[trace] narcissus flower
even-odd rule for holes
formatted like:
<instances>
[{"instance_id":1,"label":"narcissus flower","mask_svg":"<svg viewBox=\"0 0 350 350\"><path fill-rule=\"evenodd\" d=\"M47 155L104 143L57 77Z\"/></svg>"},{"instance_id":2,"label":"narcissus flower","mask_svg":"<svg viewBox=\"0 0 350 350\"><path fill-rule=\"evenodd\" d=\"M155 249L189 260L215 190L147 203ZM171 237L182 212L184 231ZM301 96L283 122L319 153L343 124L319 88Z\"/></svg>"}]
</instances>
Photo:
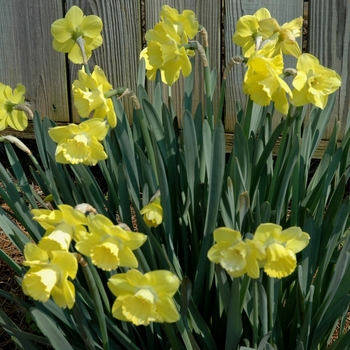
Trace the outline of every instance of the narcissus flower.
<instances>
[{"instance_id":1,"label":"narcissus flower","mask_svg":"<svg viewBox=\"0 0 350 350\"><path fill-rule=\"evenodd\" d=\"M0 132L9 126L14 129L19 131L23 131L27 127L28 123L27 117L26 113L22 110L15 108L19 105L23 104L25 101L24 95L26 91L25 87L21 84L17 84L16 88L12 91L11 87L0 83Z\"/></svg>"},{"instance_id":2,"label":"narcissus flower","mask_svg":"<svg viewBox=\"0 0 350 350\"><path fill-rule=\"evenodd\" d=\"M259 21L260 31L264 39L275 40L275 54L281 54L279 53L287 54L291 55L297 58L301 55L301 51L296 38L300 37L301 33L301 29L303 22L303 18L299 17L290 22L286 23L281 26L278 23L275 18L270 18L264 19Z\"/></svg>"},{"instance_id":3,"label":"narcissus flower","mask_svg":"<svg viewBox=\"0 0 350 350\"><path fill-rule=\"evenodd\" d=\"M72 239L78 241L82 239L87 233L85 226L86 226L87 222L86 216L81 212L68 205L62 204L58 206L59 210L33 209L30 212L34 215L33 220L37 221L46 231L44 236L39 243L39 247L49 252L53 250L63 250L68 251Z\"/></svg>"},{"instance_id":4,"label":"narcissus flower","mask_svg":"<svg viewBox=\"0 0 350 350\"><path fill-rule=\"evenodd\" d=\"M307 233L302 231L300 227L292 227L282 230L282 227L278 225L269 223L259 225L255 233L253 240L262 244L266 250L266 259L264 262L264 272L271 277L280 278L288 276L295 270L297 263L296 254L305 248L309 244L310 237Z\"/></svg>"},{"instance_id":5,"label":"narcissus flower","mask_svg":"<svg viewBox=\"0 0 350 350\"><path fill-rule=\"evenodd\" d=\"M83 68L78 73L78 80L73 81L73 86L74 104L78 111L79 115L85 118L89 117L90 113L94 111L93 117L103 119L106 117L110 127L114 128L117 123L116 112L115 114L113 103L111 99L106 97L106 93L112 89L112 85L108 82L104 72L100 67L96 65L90 77Z\"/></svg>"},{"instance_id":6,"label":"narcissus flower","mask_svg":"<svg viewBox=\"0 0 350 350\"><path fill-rule=\"evenodd\" d=\"M164 5L160 12L161 22L157 23L153 29L147 31L146 35L147 47L141 52L140 57L145 59L146 63L147 77L151 80L155 79L157 70L160 70L163 82L170 85L177 81L181 72L186 78L191 72L192 68L189 56L194 56L194 51L187 47L188 39L192 39L198 31L199 26L193 11L185 10L180 15L176 9Z\"/></svg>"},{"instance_id":7,"label":"narcissus flower","mask_svg":"<svg viewBox=\"0 0 350 350\"><path fill-rule=\"evenodd\" d=\"M288 85L281 77L283 70L283 60L282 55L279 54L274 57L270 58L258 55L252 55L248 60L247 65L248 69L245 75L244 80L243 89L244 93L248 94L254 102L262 106L266 106L270 104L271 100L275 102L275 106L277 110L286 115L288 112L289 106L286 94L287 93L291 95L292 93Z\"/></svg>"},{"instance_id":8,"label":"narcissus flower","mask_svg":"<svg viewBox=\"0 0 350 350\"><path fill-rule=\"evenodd\" d=\"M328 95L336 91L341 85L341 78L335 71L322 66L317 58L310 54L303 54L299 57L296 68L298 72L293 81L294 88L292 92L293 96L291 103L296 106L302 106L306 104L311 103L324 110L328 100Z\"/></svg>"},{"instance_id":9,"label":"narcissus flower","mask_svg":"<svg viewBox=\"0 0 350 350\"><path fill-rule=\"evenodd\" d=\"M209 260L222 266L231 277L239 277L245 274L245 273L252 278L258 278L260 273L259 260L265 259L265 251L262 244L259 242L248 239L243 241L240 232L226 227L222 227L214 230L214 239L216 243L208 252L208 256Z\"/></svg>"},{"instance_id":10,"label":"narcissus flower","mask_svg":"<svg viewBox=\"0 0 350 350\"><path fill-rule=\"evenodd\" d=\"M67 278L74 279L77 273L78 265L75 256L71 253L63 251L53 251L49 254L44 250L32 243L27 243L24 249L24 254L25 260L22 265L30 266L29 271L24 275L22 283L22 289L25 294L30 296L35 300L46 302L51 296L56 304L62 308L72 308L75 301L75 289L73 284Z\"/></svg>"},{"instance_id":11,"label":"narcissus flower","mask_svg":"<svg viewBox=\"0 0 350 350\"><path fill-rule=\"evenodd\" d=\"M180 15L176 9L171 7L165 4L160 11L160 17L163 23L167 23L168 20L175 28L178 35L180 36L183 43L188 43L188 38L191 39L197 34L199 25L194 12L190 10L184 10Z\"/></svg>"},{"instance_id":12,"label":"narcissus flower","mask_svg":"<svg viewBox=\"0 0 350 350\"><path fill-rule=\"evenodd\" d=\"M68 57L73 63L78 64L84 63L83 55L77 41L78 38L82 38L84 42L84 48L87 60L92 56L92 50L98 47L102 44L102 38L101 33L103 25L101 20L98 16L94 15L85 16L80 8L76 6L72 6L66 14L65 18L56 20L51 27L51 33L54 38L53 43L53 47L56 51L61 52L68 53Z\"/></svg>"},{"instance_id":13,"label":"narcissus flower","mask_svg":"<svg viewBox=\"0 0 350 350\"><path fill-rule=\"evenodd\" d=\"M256 49L257 38L262 36L259 30L259 21L267 18L271 18L270 12L265 8L261 8L253 15L247 15L243 16L237 21L236 26L236 30L234 34L232 39L234 43L242 48L242 52L245 57L249 57L253 54Z\"/></svg>"},{"instance_id":14,"label":"narcissus flower","mask_svg":"<svg viewBox=\"0 0 350 350\"><path fill-rule=\"evenodd\" d=\"M117 298L112 307L112 315L119 320L131 322L136 325L143 325L147 326L150 322L171 323L178 321L180 316L172 298L178 289L180 284L179 278L169 271L163 270L154 271L143 274L137 270L130 270L126 273L113 275L109 280L108 286L112 292Z\"/></svg>"},{"instance_id":15,"label":"narcissus flower","mask_svg":"<svg viewBox=\"0 0 350 350\"><path fill-rule=\"evenodd\" d=\"M163 219L163 209L160 202L160 196L153 201L148 204L142 208L140 212L146 224L150 227L156 227L161 224L161 223Z\"/></svg>"},{"instance_id":16,"label":"narcissus flower","mask_svg":"<svg viewBox=\"0 0 350 350\"><path fill-rule=\"evenodd\" d=\"M185 77L191 73L192 67L186 50L184 47L181 39L178 35L173 25L166 26L167 32L161 22L155 25L154 29L147 31L146 38L148 45L140 54L140 58L145 57L146 59L147 65L150 69L150 73L146 73L149 79L155 78L155 73L157 69L160 69L163 73L164 80L169 86L179 79L180 70Z\"/></svg>"},{"instance_id":17,"label":"narcissus flower","mask_svg":"<svg viewBox=\"0 0 350 350\"><path fill-rule=\"evenodd\" d=\"M99 160L103 160L107 158L107 155L104 150L102 145L99 141L103 140L107 134L109 127L106 121L96 118L95 118L84 121L78 125L74 124L70 124L66 126L61 126L55 127L49 130L49 134L54 142L58 143L55 156L58 163L69 164L67 163L75 164L96 165Z\"/></svg>"},{"instance_id":18,"label":"narcissus flower","mask_svg":"<svg viewBox=\"0 0 350 350\"><path fill-rule=\"evenodd\" d=\"M90 257L93 263L98 267L104 270L109 271L116 269L120 266L123 267L135 268L138 266L138 262L133 252L132 251L140 247L146 240L147 236L141 233L126 231L122 227L115 225L107 218L100 214L88 216L88 225L90 234L74 246L80 253Z\"/></svg>"}]
</instances>

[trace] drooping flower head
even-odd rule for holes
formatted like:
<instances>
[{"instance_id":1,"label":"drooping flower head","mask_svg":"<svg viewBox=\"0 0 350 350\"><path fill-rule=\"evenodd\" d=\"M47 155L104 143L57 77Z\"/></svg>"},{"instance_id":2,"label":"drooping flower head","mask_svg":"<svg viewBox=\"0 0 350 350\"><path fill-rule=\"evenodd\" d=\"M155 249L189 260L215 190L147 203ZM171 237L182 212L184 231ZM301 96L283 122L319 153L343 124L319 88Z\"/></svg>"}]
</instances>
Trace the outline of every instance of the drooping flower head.
<instances>
[{"instance_id":1,"label":"drooping flower head","mask_svg":"<svg viewBox=\"0 0 350 350\"><path fill-rule=\"evenodd\" d=\"M49 134L54 142L58 143L56 151L56 160L58 163L69 164L67 163L75 164L96 165L99 160L103 160L107 158L107 155L104 150L102 144L98 141L102 141L106 137L109 127L106 121L96 118L95 118L84 121L78 125L74 124L70 124L66 126L61 126L55 127L49 130Z\"/></svg>"},{"instance_id":2,"label":"drooping flower head","mask_svg":"<svg viewBox=\"0 0 350 350\"><path fill-rule=\"evenodd\" d=\"M93 112L93 117L102 119L107 118L108 123L111 128L115 127L117 123L117 119L112 100L110 98L106 98L105 94L112 89L112 85L108 82L104 72L100 67L96 65L93 72L90 76L86 73L84 67L78 72L78 80L73 81L73 86L74 104L77 109L80 116L84 118L89 117L90 113Z\"/></svg>"},{"instance_id":3,"label":"drooping flower head","mask_svg":"<svg viewBox=\"0 0 350 350\"><path fill-rule=\"evenodd\" d=\"M301 36L301 29L303 22L303 18L299 17L290 22L286 23L281 26L278 23L275 18L270 18L264 19L259 21L260 32L264 39L275 40L275 54L288 54L293 56L297 58L301 55L301 51L298 43L295 39Z\"/></svg>"},{"instance_id":4,"label":"drooping flower head","mask_svg":"<svg viewBox=\"0 0 350 350\"><path fill-rule=\"evenodd\" d=\"M296 68L297 68L297 74L293 81L294 88L292 92L293 96L291 103L296 106L302 106L306 104L311 103L324 110L328 100L328 95L336 91L341 85L341 78L336 72L321 65L320 64L318 59L312 55L304 53L299 57Z\"/></svg>"},{"instance_id":5,"label":"drooping flower head","mask_svg":"<svg viewBox=\"0 0 350 350\"><path fill-rule=\"evenodd\" d=\"M98 267L104 270L109 271L116 269L120 266L123 267L135 268L138 266L138 262L133 252L132 251L140 247L146 240L147 236L141 233L124 230L121 226L115 225L106 217L100 214L88 216L88 226L90 234L76 244L75 247L80 253L90 257L93 263Z\"/></svg>"},{"instance_id":6,"label":"drooping flower head","mask_svg":"<svg viewBox=\"0 0 350 350\"><path fill-rule=\"evenodd\" d=\"M112 315L119 320L131 322L136 325L149 325L150 322L171 323L178 321L180 317L179 313L172 298L178 289L180 284L179 278L169 271L163 270L153 271L143 274L137 270L130 270L126 273L113 275L109 280L108 286L112 292L117 298L112 307Z\"/></svg>"},{"instance_id":7,"label":"drooping flower head","mask_svg":"<svg viewBox=\"0 0 350 350\"><path fill-rule=\"evenodd\" d=\"M52 296L55 303L62 308L72 308L75 301L75 289L72 283L68 278L74 279L76 275L78 267L77 261L73 253L62 251L52 251L49 253L32 243L27 243L24 249L24 254L25 260L22 265L31 267L23 277L22 286L23 292L27 295L31 296L34 300L45 302Z\"/></svg>"},{"instance_id":8,"label":"drooping flower head","mask_svg":"<svg viewBox=\"0 0 350 350\"><path fill-rule=\"evenodd\" d=\"M77 42L77 38L82 38L84 42L84 48L87 60L92 56L92 50L98 47L102 44L102 38L101 33L103 25L101 19L95 15L84 16L83 12L78 6L72 6L66 14L65 18L56 20L51 27L51 31L53 38L53 47L56 51L61 52L68 53L68 57L73 63L78 64L85 63L83 57L81 50Z\"/></svg>"},{"instance_id":9,"label":"drooping flower head","mask_svg":"<svg viewBox=\"0 0 350 350\"><path fill-rule=\"evenodd\" d=\"M27 117L26 113L22 110L15 108L19 105L24 104L25 100L24 95L26 91L25 87L21 84L17 84L16 88L12 91L11 87L0 83L0 132L9 126L15 130L22 131L27 127L28 123Z\"/></svg>"},{"instance_id":10,"label":"drooping flower head","mask_svg":"<svg viewBox=\"0 0 350 350\"><path fill-rule=\"evenodd\" d=\"M214 230L214 239L216 243L208 252L208 256L209 260L222 266L231 277L239 277L245 274L245 273L252 278L258 278L260 273L260 268L259 261L265 259L265 252L261 243L248 239L244 241L242 239L241 233L235 230L226 227L222 227Z\"/></svg>"},{"instance_id":11,"label":"drooping flower head","mask_svg":"<svg viewBox=\"0 0 350 350\"><path fill-rule=\"evenodd\" d=\"M32 209L31 212L34 215L33 220L37 221L46 231L44 236L39 243L39 247L48 252L55 250L63 250L68 251L71 240L80 241L87 233L86 228L87 220L84 214L78 210L68 205L62 204L57 206L59 209L53 211L44 209Z\"/></svg>"},{"instance_id":12,"label":"drooping flower head","mask_svg":"<svg viewBox=\"0 0 350 350\"><path fill-rule=\"evenodd\" d=\"M141 52L140 57L145 59L148 79L155 80L157 70L161 71L163 81L170 86L179 79L180 71L185 78L191 73L192 67L189 57L194 55L194 51L184 47L188 43L188 39L193 37L198 32L198 24L195 15L192 11L186 10L180 15L176 10L165 5L160 12L161 22L157 23L152 30L148 30L145 37L147 41L147 47Z\"/></svg>"},{"instance_id":13,"label":"drooping flower head","mask_svg":"<svg viewBox=\"0 0 350 350\"><path fill-rule=\"evenodd\" d=\"M289 106L286 94L292 95L292 93L288 85L281 77L284 65L282 55L279 54L271 58L256 54L254 54L248 59L247 66L248 68L244 78L243 92L249 95L254 102L262 106L266 106L270 104L271 100L275 102L275 106L277 110L286 115L288 112Z\"/></svg>"},{"instance_id":14,"label":"drooping flower head","mask_svg":"<svg viewBox=\"0 0 350 350\"><path fill-rule=\"evenodd\" d=\"M253 240L262 244L266 250L266 259L264 262L264 272L271 277L280 278L288 276L295 270L297 262L296 254L305 248L309 244L310 237L307 233L302 231L300 227L292 227L282 230L282 227L278 225L269 223L259 225L255 233Z\"/></svg>"},{"instance_id":15,"label":"drooping flower head","mask_svg":"<svg viewBox=\"0 0 350 350\"><path fill-rule=\"evenodd\" d=\"M163 219L163 209L161 205L160 198L161 197L159 197L152 201L142 208L140 212L146 224L150 227L156 227L162 223Z\"/></svg>"},{"instance_id":16,"label":"drooping flower head","mask_svg":"<svg viewBox=\"0 0 350 350\"><path fill-rule=\"evenodd\" d=\"M163 23L167 23L168 20L175 28L177 33L181 38L182 43L188 43L188 38L191 39L197 34L199 25L194 12L190 10L184 10L180 15L176 9L171 7L165 4L160 11L160 17Z\"/></svg>"},{"instance_id":17,"label":"drooping flower head","mask_svg":"<svg viewBox=\"0 0 350 350\"><path fill-rule=\"evenodd\" d=\"M271 18L270 12L265 8L261 8L252 15L246 15L241 17L237 22L236 26L236 30L234 34L232 39L234 43L242 48L243 55L246 57L250 57L256 50L256 45L258 37L261 37L261 34L259 30L259 21L263 20L267 18Z\"/></svg>"},{"instance_id":18,"label":"drooping flower head","mask_svg":"<svg viewBox=\"0 0 350 350\"><path fill-rule=\"evenodd\" d=\"M267 9L263 8L257 11L253 16L249 15L242 16L238 21L236 27L236 31L233 36L233 42L242 48L243 56L249 57L263 45L265 41L273 41L275 46L273 56L279 54L290 54L297 58L300 56L301 52L298 44L296 40L301 34L301 29L303 21L302 17L297 18L290 22L284 24L280 26L275 18L271 18L270 12Z\"/></svg>"},{"instance_id":19,"label":"drooping flower head","mask_svg":"<svg viewBox=\"0 0 350 350\"><path fill-rule=\"evenodd\" d=\"M192 67L185 48L181 44L180 38L176 33L174 29L173 35L169 35L164 29L161 23L155 25L154 29L149 30L146 34L146 38L148 45L141 53L140 56L146 58L146 67L150 68L147 74L148 79L155 79L155 74L158 69L162 71L165 83L171 85L178 80L181 71L185 77L191 73Z\"/></svg>"}]
</instances>

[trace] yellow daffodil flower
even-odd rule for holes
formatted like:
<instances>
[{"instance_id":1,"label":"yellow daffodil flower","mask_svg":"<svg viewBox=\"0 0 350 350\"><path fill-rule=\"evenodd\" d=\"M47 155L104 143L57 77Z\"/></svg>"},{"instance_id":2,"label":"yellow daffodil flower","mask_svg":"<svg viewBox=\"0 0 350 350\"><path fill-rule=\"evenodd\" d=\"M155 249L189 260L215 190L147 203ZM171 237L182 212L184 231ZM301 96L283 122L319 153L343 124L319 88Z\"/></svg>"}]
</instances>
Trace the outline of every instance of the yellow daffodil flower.
<instances>
[{"instance_id":1,"label":"yellow daffodil flower","mask_svg":"<svg viewBox=\"0 0 350 350\"><path fill-rule=\"evenodd\" d=\"M116 269L120 266L123 267L135 268L138 266L138 262L133 252L132 251L140 247L146 240L147 236L141 233L127 231L117 225L115 225L107 218L100 214L88 216L88 225L90 234L74 246L80 253L90 257L93 263L98 267L104 270L109 271Z\"/></svg>"},{"instance_id":2,"label":"yellow daffodil flower","mask_svg":"<svg viewBox=\"0 0 350 350\"><path fill-rule=\"evenodd\" d=\"M302 250L308 245L310 238L308 234L302 231L300 227L292 227L282 230L282 227L278 225L269 223L259 225L255 233L253 240L261 243L266 250L266 259L264 262L264 270L267 275L276 278L282 278L288 276L295 270L297 263L296 254Z\"/></svg>"},{"instance_id":3,"label":"yellow daffodil flower","mask_svg":"<svg viewBox=\"0 0 350 350\"><path fill-rule=\"evenodd\" d=\"M137 270L130 270L126 273L113 275L109 280L108 286L112 292L117 298L112 307L112 315L119 320L131 322L136 325L143 325L147 326L150 322L171 323L178 321L180 317L172 298L178 289L180 284L179 278L169 271L163 270L154 271L143 274Z\"/></svg>"},{"instance_id":4,"label":"yellow daffodil flower","mask_svg":"<svg viewBox=\"0 0 350 350\"><path fill-rule=\"evenodd\" d=\"M297 64L297 74L293 81L293 98L291 99L291 103L296 106L302 106L311 103L324 110L328 100L328 95L336 91L341 85L341 78L335 71L322 66L317 58L310 54L302 54L299 58Z\"/></svg>"},{"instance_id":5,"label":"yellow daffodil flower","mask_svg":"<svg viewBox=\"0 0 350 350\"><path fill-rule=\"evenodd\" d=\"M78 6L72 6L66 14L65 18L56 20L51 27L51 31L53 38L53 47L56 51L61 52L68 53L68 57L73 63L78 64L86 63L83 58L81 50L76 40L80 37L84 40L84 48L87 60L92 56L92 50L98 47L102 44L102 38L101 33L103 25L101 19L95 15L84 16L83 12Z\"/></svg>"},{"instance_id":6,"label":"yellow daffodil flower","mask_svg":"<svg viewBox=\"0 0 350 350\"><path fill-rule=\"evenodd\" d=\"M199 25L194 12L190 10L184 10L180 15L176 9L171 7L165 4L160 11L160 17L163 23L170 21L173 26L174 26L176 30L178 35L182 38L182 43L188 43L188 38L191 39L197 34Z\"/></svg>"},{"instance_id":7,"label":"yellow daffodil flower","mask_svg":"<svg viewBox=\"0 0 350 350\"><path fill-rule=\"evenodd\" d=\"M143 59L145 60L146 75L148 80L153 81L156 79L156 75L158 70L158 68L152 66L149 61L148 52L148 47L147 47L143 49L140 54L140 60ZM162 82L166 84L167 83L165 79L164 72L164 71L160 69Z\"/></svg>"},{"instance_id":8,"label":"yellow daffodil flower","mask_svg":"<svg viewBox=\"0 0 350 350\"><path fill-rule=\"evenodd\" d=\"M290 22L286 23L281 26L278 23L275 18L270 18L264 19L259 21L260 31L264 39L275 40L275 51L274 55L283 53L291 55L297 58L301 55L301 51L296 38L301 37L301 29L303 22L303 18L299 17Z\"/></svg>"},{"instance_id":9,"label":"yellow daffodil flower","mask_svg":"<svg viewBox=\"0 0 350 350\"><path fill-rule=\"evenodd\" d=\"M30 266L29 271L23 276L22 286L23 292L34 299L45 303L51 295L54 301L59 307L63 308L67 307L72 308L75 301L75 289L73 284L68 279L68 277L74 279L77 273L78 265L75 256L71 253L63 251L53 251L49 253L32 243L27 243L24 249L24 254L25 260L22 265Z\"/></svg>"},{"instance_id":10,"label":"yellow daffodil flower","mask_svg":"<svg viewBox=\"0 0 350 350\"><path fill-rule=\"evenodd\" d=\"M68 251L72 239L79 242L87 233L85 226L87 222L85 215L81 212L68 205L62 204L58 206L58 210L34 209L30 210L33 215L33 220L38 222L46 231L44 236L39 243L39 247L49 252L53 250L63 250Z\"/></svg>"},{"instance_id":11,"label":"yellow daffodil flower","mask_svg":"<svg viewBox=\"0 0 350 350\"><path fill-rule=\"evenodd\" d=\"M100 67L96 65L91 75L86 74L84 68L78 72L78 80L73 81L73 86L74 104L78 111L79 115L85 118L89 117L90 113L94 111L93 117L103 119L107 117L108 124L113 129L117 123L117 119L112 100L105 97L105 94L112 89L112 85L108 82L104 72Z\"/></svg>"},{"instance_id":12,"label":"yellow daffodil flower","mask_svg":"<svg viewBox=\"0 0 350 350\"><path fill-rule=\"evenodd\" d=\"M21 84L17 84L16 88L12 91L11 87L0 83L0 132L9 126L14 129L18 131L23 131L27 127L28 123L27 117L26 113L22 110L16 109L16 106L24 103L25 99L24 95L26 91L25 87Z\"/></svg>"},{"instance_id":13,"label":"yellow daffodil flower","mask_svg":"<svg viewBox=\"0 0 350 350\"><path fill-rule=\"evenodd\" d=\"M265 253L262 243L248 239L243 242L240 232L226 227L222 227L214 230L214 239L217 243L209 250L207 255L210 261L221 265L231 277L239 277L245 274L245 273L252 278L258 278L260 273L259 260L265 259Z\"/></svg>"},{"instance_id":14,"label":"yellow daffodil flower","mask_svg":"<svg viewBox=\"0 0 350 350\"><path fill-rule=\"evenodd\" d=\"M266 106L270 104L271 100L275 102L275 106L277 110L286 115L288 112L289 106L286 94L293 95L288 85L280 76L283 71L283 59L281 54L271 58L269 58L257 55L252 55L247 62L248 69L244 78L243 92L249 95L252 100L259 105Z\"/></svg>"},{"instance_id":15,"label":"yellow daffodil flower","mask_svg":"<svg viewBox=\"0 0 350 350\"><path fill-rule=\"evenodd\" d=\"M156 227L162 223L163 219L163 209L161 205L160 198L160 196L153 201L148 204L142 208L140 212L146 224L150 227Z\"/></svg>"},{"instance_id":16,"label":"yellow daffodil flower","mask_svg":"<svg viewBox=\"0 0 350 350\"><path fill-rule=\"evenodd\" d=\"M106 121L96 118L95 118L84 121L78 125L74 124L70 124L66 126L61 126L55 127L49 130L49 134L54 142L58 143L56 151L56 160L58 163L69 164L67 163L75 164L96 165L99 160L103 160L107 158L107 155L104 150L102 144L98 141L102 141L106 137L109 127Z\"/></svg>"},{"instance_id":17,"label":"yellow daffodil flower","mask_svg":"<svg viewBox=\"0 0 350 350\"><path fill-rule=\"evenodd\" d=\"M234 34L232 39L234 43L242 48L242 52L245 57L250 57L256 50L257 39L262 35L259 31L259 21L267 18L271 18L270 12L265 8L261 8L253 15L247 15L243 16L237 21L236 26L236 30Z\"/></svg>"},{"instance_id":18,"label":"yellow daffodil flower","mask_svg":"<svg viewBox=\"0 0 350 350\"><path fill-rule=\"evenodd\" d=\"M155 25L154 29L147 31L146 38L148 44L147 48L142 51L139 58L146 57L146 69L150 67L150 73L146 75L150 79L155 79L155 72L159 69L163 72L162 76L166 84L171 85L178 80L181 71L185 77L191 73L192 67L187 51L182 45L181 39L177 33L173 25L164 26L169 30L165 31L164 27L161 22Z\"/></svg>"}]
</instances>

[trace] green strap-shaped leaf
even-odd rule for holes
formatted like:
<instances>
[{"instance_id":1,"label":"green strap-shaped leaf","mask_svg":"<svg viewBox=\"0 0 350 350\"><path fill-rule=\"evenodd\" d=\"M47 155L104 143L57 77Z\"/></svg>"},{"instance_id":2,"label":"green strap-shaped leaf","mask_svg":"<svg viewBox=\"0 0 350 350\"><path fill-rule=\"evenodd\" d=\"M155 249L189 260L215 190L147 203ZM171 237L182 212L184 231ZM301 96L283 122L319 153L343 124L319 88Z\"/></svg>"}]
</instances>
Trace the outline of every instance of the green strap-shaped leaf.
<instances>
[{"instance_id":1,"label":"green strap-shaped leaf","mask_svg":"<svg viewBox=\"0 0 350 350\"><path fill-rule=\"evenodd\" d=\"M148 100L144 99L142 101L142 108L147 119L149 127L152 131L153 132L159 148L163 158L166 159L166 151L164 141L164 130L163 125L162 125L158 116L157 112L153 106Z\"/></svg>"},{"instance_id":2,"label":"green strap-shaped leaf","mask_svg":"<svg viewBox=\"0 0 350 350\"><path fill-rule=\"evenodd\" d=\"M37 325L49 341L54 349L59 350L65 349L66 350L73 350L73 347L70 345L61 329L58 327L56 322L49 316L38 309L34 307L30 309L30 312Z\"/></svg>"},{"instance_id":3,"label":"green strap-shaped leaf","mask_svg":"<svg viewBox=\"0 0 350 350\"><path fill-rule=\"evenodd\" d=\"M7 155L7 157L9 161L13 171L26 198L29 202L33 209L38 207L36 201L36 200L33 194L33 190L29 185L29 183L24 170L23 169L15 151L14 150L11 144L7 143L5 143L5 147Z\"/></svg>"},{"instance_id":4,"label":"green strap-shaped leaf","mask_svg":"<svg viewBox=\"0 0 350 350\"><path fill-rule=\"evenodd\" d=\"M194 123L191 114L186 110L184 117L184 154L186 167L187 178L187 182L191 196L191 201L192 213L196 216L199 209L198 206L199 202L197 198L198 198L199 183L199 156L198 151L197 140Z\"/></svg>"},{"instance_id":5,"label":"green strap-shaped leaf","mask_svg":"<svg viewBox=\"0 0 350 350\"><path fill-rule=\"evenodd\" d=\"M219 120L214 130L212 144L212 155L210 173L211 173L208 191L208 202L206 212L206 216L204 229L203 240L200 252L199 260L197 266L197 270L194 282L193 295L195 303L197 303L203 291L204 280L207 273L207 269L209 262L207 254L213 241L212 233L216 227L216 224L220 201L222 193L224 169L225 169L225 134L223 124Z\"/></svg>"}]
</instances>

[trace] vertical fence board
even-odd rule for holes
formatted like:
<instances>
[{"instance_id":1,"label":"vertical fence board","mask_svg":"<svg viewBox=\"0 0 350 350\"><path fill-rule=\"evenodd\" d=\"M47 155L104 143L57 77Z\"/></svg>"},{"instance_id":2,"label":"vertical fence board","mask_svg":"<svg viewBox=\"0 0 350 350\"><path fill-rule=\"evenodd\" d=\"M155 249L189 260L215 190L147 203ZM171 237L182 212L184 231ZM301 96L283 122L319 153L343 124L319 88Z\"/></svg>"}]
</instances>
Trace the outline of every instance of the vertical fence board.
<instances>
[{"instance_id":1,"label":"vertical fence board","mask_svg":"<svg viewBox=\"0 0 350 350\"><path fill-rule=\"evenodd\" d=\"M73 5L81 7L85 14L95 14L101 17L104 24L103 33L103 45L95 50L89 63L92 70L96 63L104 70L113 87L128 87L136 91L136 80L139 61L139 54L142 48L141 11L141 0L111 0L107 1L93 0L0 0L0 82L15 87L18 82L23 83L27 89L26 97L32 108L58 122L79 121L70 95L71 85L75 79L79 66L71 64L66 65L66 56L53 50L50 29L51 25L55 20L64 16L64 12ZM198 20L208 31L210 50L210 66L217 69L217 87L214 99L216 113L221 75L221 43L222 4L225 12L224 35L225 63L234 55L241 54L241 49L231 42L236 23L242 15L252 14L261 7L266 7L281 25L303 14L303 0L275 0L170 0L166 3L181 12L185 9L191 9L196 13ZM349 95L350 89L349 68L350 28L349 0L330 2L326 0L310 0L307 51L319 58L321 64L337 71L342 76L342 86L339 92L333 120L339 119L344 130L350 102ZM243 65L235 67L228 75L225 111L225 132L233 132L235 118L235 101L240 100L244 105L246 98L241 89L244 69ZM144 1L146 31L159 21L159 11L164 2L160 0ZM204 87L202 61L196 54L195 65L196 81L194 95L194 106L202 100ZM178 115L182 116L183 79L173 85L172 93ZM128 98L124 100L129 117L132 115L132 106ZM296 60L291 57L286 62L286 67L295 67ZM330 123L326 136L330 135L334 123ZM152 95L152 83L149 91ZM198 35L198 41L202 42Z\"/></svg>"},{"instance_id":2,"label":"vertical fence board","mask_svg":"<svg viewBox=\"0 0 350 350\"><path fill-rule=\"evenodd\" d=\"M57 18L62 17L62 7L61 0L10 0L0 0L0 82L14 88L18 83L22 83L26 88L26 98L30 104L31 109L39 112L41 116L47 116L52 119L65 122L69 121L69 114L67 96L66 66L64 56L52 50L52 39L50 31L51 23Z\"/></svg>"},{"instance_id":3,"label":"vertical fence board","mask_svg":"<svg viewBox=\"0 0 350 350\"><path fill-rule=\"evenodd\" d=\"M292 1L288 0L254 0L250 1L242 0L225 0L225 59L226 65L232 56L242 55L241 48L232 43L232 36L235 31L236 23L241 16L246 15L253 15L259 9L265 7L270 11L271 17L276 18L279 24L281 25L303 15L303 0ZM235 106L236 100L240 100L244 107L246 97L242 90L242 84L244 73L244 66L240 65L233 68L231 72L228 74L227 85L225 111L226 109L225 124L225 128L226 132L232 132L234 127L235 117ZM288 56L285 61L285 67L291 67L295 68L296 60L294 57ZM299 45L301 48L301 41L299 37ZM276 123L279 116L276 113Z\"/></svg>"},{"instance_id":4,"label":"vertical fence board","mask_svg":"<svg viewBox=\"0 0 350 350\"><path fill-rule=\"evenodd\" d=\"M89 61L90 71L96 65L100 66L104 71L109 81L114 88L121 87L127 87L135 91L137 86L137 73L142 40L141 35L140 0L129 0L125 1L115 0L106 1L94 0L67 0L67 9L74 5L80 6L86 16L92 14L99 16L103 22L103 31L102 29L103 42L102 46L94 50L91 58ZM77 71L82 67L69 63L70 70L69 75L71 85L77 77ZM132 105L130 99L124 98L123 102L129 118L132 118ZM73 110L73 121L78 122L79 118L74 107Z\"/></svg>"},{"instance_id":5,"label":"vertical fence board","mask_svg":"<svg viewBox=\"0 0 350 350\"><path fill-rule=\"evenodd\" d=\"M186 9L194 11L200 24L205 27L208 33L209 46L210 68L217 68L217 88L220 84L221 74L221 0L169 0L165 4L177 9L179 13ZM164 1L158 0L152 1L145 1L145 8L146 30L152 29L154 25L160 21L159 14L160 9L164 5ZM194 92L193 105L196 107L199 101L203 102L204 86L202 61L197 53L195 61L195 88ZM178 113L178 116L181 116L183 112L182 107L182 101L184 94L183 79L181 78L172 86L172 94L175 104L175 109ZM214 112L216 111L218 102L218 87L214 96ZM202 44L202 39L199 34L194 38ZM150 83L150 94L153 86Z\"/></svg>"},{"instance_id":6,"label":"vertical fence board","mask_svg":"<svg viewBox=\"0 0 350 350\"><path fill-rule=\"evenodd\" d=\"M309 42L308 51L319 59L321 64L334 70L342 77L342 85L337 94L337 99L333 117L328 126L325 139L328 139L332 131L335 120L340 120L341 124L341 133L339 136L341 139L346 124L346 120L350 105L350 101L349 97L350 91L349 67L350 43L350 0L344 0L330 1L324 0L310 0L309 17Z\"/></svg>"}]
</instances>

